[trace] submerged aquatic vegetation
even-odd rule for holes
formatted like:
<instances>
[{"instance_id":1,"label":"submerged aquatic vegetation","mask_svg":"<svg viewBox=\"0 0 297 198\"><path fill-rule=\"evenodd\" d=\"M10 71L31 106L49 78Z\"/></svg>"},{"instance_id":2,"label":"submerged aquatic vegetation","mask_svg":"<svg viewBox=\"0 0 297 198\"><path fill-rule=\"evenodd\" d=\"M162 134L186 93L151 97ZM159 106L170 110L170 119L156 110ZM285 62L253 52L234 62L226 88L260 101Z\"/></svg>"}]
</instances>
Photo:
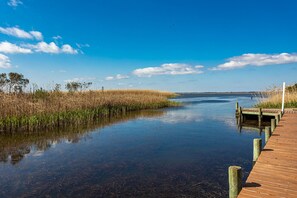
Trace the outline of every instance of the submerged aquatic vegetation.
<instances>
[{"instance_id":1,"label":"submerged aquatic vegetation","mask_svg":"<svg viewBox=\"0 0 297 198\"><path fill-rule=\"evenodd\" d=\"M90 120L96 120L101 118L125 113L125 112L138 110L163 108L165 107L176 106L179 104L167 99L176 95L172 93L146 90L113 90L111 91L103 91L65 92L56 91L41 93L30 93L16 94L0 93L0 103L1 107L0 116L0 132L29 131L57 127L61 127L74 124L81 124Z\"/></svg>"}]
</instances>

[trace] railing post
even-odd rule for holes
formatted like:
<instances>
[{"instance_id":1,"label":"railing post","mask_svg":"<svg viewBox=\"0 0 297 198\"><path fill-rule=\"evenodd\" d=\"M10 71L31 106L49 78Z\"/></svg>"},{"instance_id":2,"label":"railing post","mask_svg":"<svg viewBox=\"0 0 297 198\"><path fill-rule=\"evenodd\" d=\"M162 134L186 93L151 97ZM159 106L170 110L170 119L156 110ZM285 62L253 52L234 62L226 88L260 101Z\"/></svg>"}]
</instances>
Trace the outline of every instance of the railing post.
<instances>
[{"instance_id":1,"label":"railing post","mask_svg":"<svg viewBox=\"0 0 297 198\"><path fill-rule=\"evenodd\" d=\"M255 164L261 152L262 140L261 138L255 138L253 141L253 164Z\"/></svg>"},{"instance_id":2,"label":"railing post","mask_svg":"<svg viewBox=\"0 0 297 198\"><path fill-rule=\"evenodd\" d=\"M281 112L284 113L285 97L285 82L283 82L283 87L282 100L282 108Z\"/></svg>"},{"instance_id":3,"label":"railing post","mask_svg":"<svg viewBox=\"0 0 297 198\"><path fill-rule=\"evenodd\" d=\"M242 171L241 167L237 166L230 166L228 170L229 184L229 198L236 198L239 194L242 188Z\"/></svg>"}]
</instances>

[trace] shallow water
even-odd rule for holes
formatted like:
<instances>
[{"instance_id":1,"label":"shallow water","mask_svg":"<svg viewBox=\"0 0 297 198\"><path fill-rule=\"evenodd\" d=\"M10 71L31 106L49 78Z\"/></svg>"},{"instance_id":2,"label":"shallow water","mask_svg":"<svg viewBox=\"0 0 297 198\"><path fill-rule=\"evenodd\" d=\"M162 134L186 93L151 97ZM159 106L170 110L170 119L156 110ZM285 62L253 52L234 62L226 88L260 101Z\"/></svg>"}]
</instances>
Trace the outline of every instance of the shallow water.
<instances>
[{"instance_id":1,"label":"shallow water","mask_svg":"<svg viewBox=\"0 0 297 198\"><path fill-rule=\"evenodd\" d=\"M251 169L252 163L252 142L253 138L262 136L256 131L243 129L239 132L235 117L235 102L238 101L244 107L252 106L256 101L248 97L222 95L224 96L181 98L175 100L185 102L183 107L160 110L130 113L124 116L106 120L92 125L52 132L42 132L34 134L12 135L0 136L0 197L228 197L228 165L238 165L243 167L245 179Z\"/></svg>"}]
</instances>

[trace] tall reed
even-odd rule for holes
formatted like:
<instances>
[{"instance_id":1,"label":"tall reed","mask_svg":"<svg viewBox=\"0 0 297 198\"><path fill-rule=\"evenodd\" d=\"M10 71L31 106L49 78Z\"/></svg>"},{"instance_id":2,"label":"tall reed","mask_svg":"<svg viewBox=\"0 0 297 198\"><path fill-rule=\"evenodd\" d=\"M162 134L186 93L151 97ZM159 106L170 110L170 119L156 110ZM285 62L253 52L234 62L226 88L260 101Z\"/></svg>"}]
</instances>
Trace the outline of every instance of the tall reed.
<instances>
[{"instance_id":1,"label":"tall reed","mask_svg":"<svg viewBox=\"0 0 297 198\"><path fill-rule=\"evenodd\" d=\"M71 124L80 124L86 122L86 120L93 120L126 112L145 109L154 109L172 106L176 106L177 104L167 99L176 95L172 93L146 90L118 90L116 91L103 91L67 92L53 92L40 91L33 94L32 93L16 94L0 93L0 131L4 132L25 131L30 131L39 129L43 129L55 127L62 127Z\"/></svg>"},{"instance_id":2,"label":"tall reed","mask_svg":"<svg viewBox=\"0 0 297 198\"><path fill-rule=\"evenodd\" d=\"M256 107L267 108L281 108L282 104L282 89L278 88L275 88L262 92L259 102L256 106ZM285 95L285 108L297 108L297 87L294 85L286 88Z\"/></svg>"}]
</instances>

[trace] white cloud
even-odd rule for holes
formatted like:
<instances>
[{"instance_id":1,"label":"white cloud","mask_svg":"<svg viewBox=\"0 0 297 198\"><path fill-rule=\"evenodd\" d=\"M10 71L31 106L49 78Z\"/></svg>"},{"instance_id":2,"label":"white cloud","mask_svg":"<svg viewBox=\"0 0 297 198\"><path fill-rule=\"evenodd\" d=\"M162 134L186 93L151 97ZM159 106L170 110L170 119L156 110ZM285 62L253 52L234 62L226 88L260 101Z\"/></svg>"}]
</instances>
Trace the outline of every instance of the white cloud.
<instances>
[{"instance_id":1,"label":"white cloud","mask_svg":"<svg viewBox=\"0 0 297 198\"><path fill-rule=\"evenodd\" d=\"M6 28L0 27L0 33L5 34L11 36L18 37L16 38L31 39L42 40L43 38L42 33L38 31L33 31L27 32L17 27L10 27Z\"/></svg>"},{"instance_id":2,"label":"white cloud","mask_svg":"<svg viewBox=\"0 0 297 198\"><path fill-rule=\"evenodd\" d=\"M17 7L19 5L23 4L23 2L19 0L10 0L6 3L10 6L13 7Z\"/></svg>"},{"instance_id":3,"label":"white cloud","mask_svg":"<svg viewBox=\"0 0 297 198\"><path fill-rule=\"evenodd\" d=\"M233 57L228 59L228 62L225 63L211 69L212 70L228 70L246 67L247 66L263 66L267 65L284 64L292 63L297 62L297 53L293 53L269 54L257 54L247 53L249 54L244 54L240 56Z\"/></svg>"},{"instance_id":4,"label":"white cloud","mask_svg":"<svg viewBox=\"0 0 297 198\"><path fill-rule=\"evenodd\" d=\"M52 37L54 40L58 40L63 38L59 35Z\"/></svg>"},{"instance_id":5,"label":"white cloud","mask_svg":"<svg viewBox=\"0 0 297 198\"><path fill-rule=\"evenodd\" d=\"M89 44L82 44L76 43L76 46L79 48L91 47L90 46Z\"/></svg>"},{"instance_id":6,"label":"white cloud","mask_svg":"<svg viewBox=\"0 0 297 198\"><path fill-rule=\"evenodd\" d=\"M25 48L20 47L16 45L6 41L0 43L0 52L5 53L11 54L20 53L25 54L32 53L31 49Z\"/></svg>"},{"instance_id":7,"label":"white cloud","mask_svg":"<svg viewBox=\"0 0 297 198\"><path fill-rule=\"evenodd\" d=\"M80 82L87 81L91 81L97 79L94 77L76 77L76 78L65 80L63 81L67 83L72 82Z\"/></svg>"},{"instance_id":8,"label":"white cloud","mask_svg":"<svg viewBox=\"0 0 297 198\"><path fill-rule=\"evenodd\" d=\"M6 56L2 54L0 54L0 68L7 69L5 68L10 68L11 66L10 60L9 57Z\"/></svg>"},{"instance_id":9,"label":"white cloud","mask_svg":"<svg viewBox=\"0 0 297 198\"><path fill-rule=\"evenodd\" d=\"M78 51L72 48L69 44L66 44L62 46L61 50L63 53L72 54L77 54L78 52Z\"/></svg>"},{"instance_id":10,"label":"white cloud","mask_svg":"<svg viewBox=\"0 0 297 198\"><path fill-rule=\"evenodd\" d=\"M55 54L63 53L70 54L77 54L78 52L78 51L74 49L68 44L63 45L61 48L58 46L53 42L47 43L43 41L34 45L30 44L26 44L22 46L27 47L35 51L36 52L48 53Z\"/></svg>"},{"instance_id":11,"label":"white cloud","mask_svg":"<svg viewBox=\"0 0 297 198\"><path fill-rule=\"evenodd\" d=\"M114 77L113 76L109 76L104 79L106 80L114 80Z\"/></svg>"},{"instance_id":12,"label":"white cloud","mask_svg":"<svg viewBox=\"0 0 297 198\"><path fill-rule=\"evenodd\" d=\"M49 43L49 44L45 42L40 42L35 45L27 44L26 46L31 48L35 50L37 52L49 53L58 54L60 50L60 48L53 42Z\"/></svg>"},{"instance_id":13,"label":"white cloud","mask_svg":"<svg viewBox=\"0 0 297 198\"><path fill-rule=\"evenodd\" d=\"M37 31L30 31L30 34L37 40L43 40L43 36L41 32Z\"/></svg>"},{"instance_id":14,"label":"white cloud","mask_svg":"<svg viewBox=\"0 0 297 198\"><path fill-rule=\"evenodd\" d=\"M130 76L118 74L115 76L109 76L104 79L107 80L118 80L130 78L128 77Z\"/></svg>"},{"instance_id":15,"label":"white cloud","mask_svg":"<svg viewBox=\"0 0 297 198\"><path fill-rule=\"evenodd\" d=\"M178 75L195 74L199 74L204 72L199 69L203 68L203 66L201 65L194 66L194 67L188 64L180 63L168 63L166 64L162 64L161 66L157 67L149 67L137 69L133 71L133 74L139 77L150 77L156 75Z\"/></svg>"}]
</instances>

